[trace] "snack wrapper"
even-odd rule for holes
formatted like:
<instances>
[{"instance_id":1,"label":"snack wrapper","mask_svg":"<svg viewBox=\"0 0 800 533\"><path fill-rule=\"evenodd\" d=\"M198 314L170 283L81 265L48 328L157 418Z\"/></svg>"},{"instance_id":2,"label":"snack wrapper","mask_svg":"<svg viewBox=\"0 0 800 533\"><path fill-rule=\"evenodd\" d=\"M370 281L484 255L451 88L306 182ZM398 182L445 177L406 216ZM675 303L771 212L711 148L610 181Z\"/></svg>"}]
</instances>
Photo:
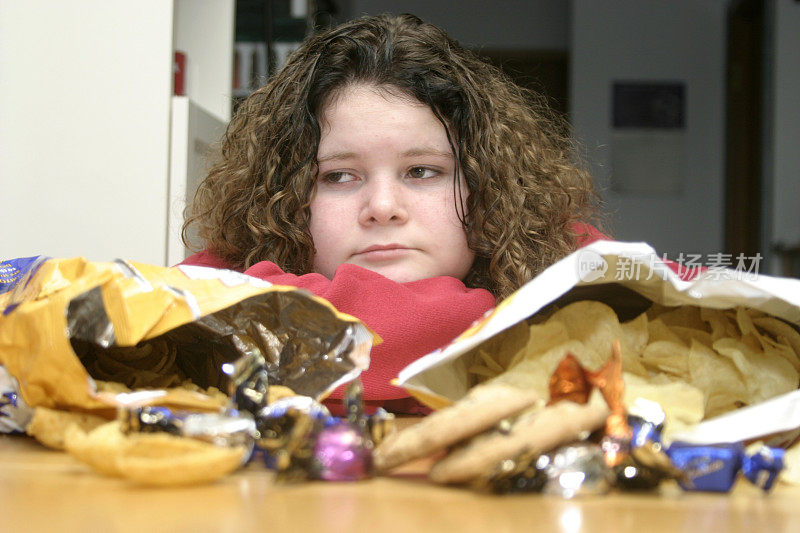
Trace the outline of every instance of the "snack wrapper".
<instances>
[{"instance_id":1,"label":"snack wrapper","mask_svg":"<svg viewBox=\"0 0 800 533\"><path fill-rule=\"evenodd\" d=\"M619 318L617 325L643 319L644 339L621 339L629 346L637 342L646 346L648 333L653 340L655 321L646 315L651 308L667 309L694 308L699 321L700 313L726 312L731 324L712 323L712 327L734 329L741 338L721 341L721 352L714 355L714 366L695 366L709 351L698 333L684 348L682 355L670 359L674 364L688 366L685 372L707 382L712 389L724 376L715 370L722 365L741 378L723 404L720 395L706 395L675 378L675 373L664 371L659 383L647 383L654 374L649 366L625 372L626 393L625 402L628 406L640 395L663 405L667 414L668 428L683 434L702 420L732 410L731 406L757 404L780 394L770 389L759 390L747 373L751 371L758 377L758 364L773 365L768 369L776 375L789 375L781 393L797 389L800 311L800 280L773 277L729 269L700 270L692 280L681 279L650 245L600 240L573 253L550 267L510 296L451 343L421 358L402 370L394 382L431 407L442 408L462 398L475 383L475 375L470 373L478 361L488 372L494 366L507 368L516 361L510 352L520 347L519 325L530 326L530 339L534 337L534 327L575 301L594 300L610 306ZM788 427L770 423L766 418L747 425L747 435L731 436L732 441L787 431ZM594 318L577 314L572 317L575 329ZM770 356L755 361L754 342ZM705 333L709 345L729 333ZM637 357L625 359L628 353L623 352L625 364L639 365ZM494 361L480 363L487 351L494 354ZM547 328L536 330L546 345ZM675 330L682 335L688 330L679 323ZM755 328L763 324L769 328L769 335ZM533 360L528 368L534 369L538 363ZM731 427L743 426L734 420ZM734 417L738 414L734 409L728 416ZM651 395L640 393L647 388ZM574 343L563 345L575 349ZM740 401L747 394L748 401Z\"/></svg>"},{"instance_id":2,"label":"snack wrapper","mask_svg":"<svg viewBox=\"0 0 800 533\"><path fill-rule=\"evenodd\" d=\"M25 404L24 400L20 397L18 383L7 371L3 366L0 366L0 433L9 433L24 432L33 415L33 410Z\"/></svg>"},{"instance_id":3,"label":"snack wrapper","mask_svg":"<svg viewBox=\"0 0 800 533\"><path fill-rule=\"evenodd\" d=\"M158 405L187 410L218 410L221 402L207 391L226 390L227 379L220 366L254 352L266 360L270 383L283 385L300 394L322 399L339 385L355 378L368 366L370 347L381 340L357 319L338 311L326 301L294 287L277 286L233 271L193 266L161 267L127 261L91 262L83 258L32 260L10 289L7 284L0 296L0 363L18 380L21 394L28 406L87 412L110 412L121 404ZM12 272L12 262L5 262L5 272Z\"/></svg>"}]
</instances>

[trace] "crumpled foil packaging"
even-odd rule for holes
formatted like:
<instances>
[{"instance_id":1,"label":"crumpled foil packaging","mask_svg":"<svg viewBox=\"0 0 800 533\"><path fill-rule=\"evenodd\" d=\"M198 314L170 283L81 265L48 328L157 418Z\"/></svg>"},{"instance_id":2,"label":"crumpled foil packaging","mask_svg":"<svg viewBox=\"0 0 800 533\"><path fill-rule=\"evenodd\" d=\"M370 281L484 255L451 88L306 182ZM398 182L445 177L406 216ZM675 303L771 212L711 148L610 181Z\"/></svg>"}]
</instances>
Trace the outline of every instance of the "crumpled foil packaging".
<instances>
[{"instance_id":1,"label":"crumpled foil packaging","mask_svg":"<svg viewBox=\"0 0 800 533\"><path fill-rule=\"evenodd\" d=\"M220 367L250 353L265 359L270 383L286 386L298 394L321 399L341 384L356 378L368 366L370 347L380 339L355 318L339 312L330 304L306 291L275 285L233 271L184 266L167 268L119 260L107 263L90 262L82 258L43 260L36 271L0 296L0 361L19 382L20 392L29 405L71 410L106 410L117 405L119 393L134 390L165 390L165 395L151 395L149 403L184 409L213 409L219 407L205 393L211 387L225 392L227 380Z\"/></svg>"}]
</instances>

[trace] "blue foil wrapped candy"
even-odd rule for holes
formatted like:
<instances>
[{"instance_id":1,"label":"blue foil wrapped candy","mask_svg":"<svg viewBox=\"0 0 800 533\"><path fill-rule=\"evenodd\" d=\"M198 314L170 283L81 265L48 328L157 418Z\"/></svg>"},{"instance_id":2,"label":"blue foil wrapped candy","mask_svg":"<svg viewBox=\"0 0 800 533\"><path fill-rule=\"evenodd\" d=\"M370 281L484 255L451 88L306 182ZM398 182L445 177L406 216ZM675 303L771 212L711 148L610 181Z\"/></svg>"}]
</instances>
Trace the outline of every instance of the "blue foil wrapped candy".
<instances>
[{"instance_id":1,"label":"blue foil wrapped candy","mask_svg":"<svg viewBox=\"0 0 800 533\"><path fill-rule=\"evenodd\" d=\"M24 432L33 415L33 409L28 406L21 397L16 379L6 370L4 366L0 365L0 433L9 433Z\"/></svg>"},{"instance_id":2,"label":"blue foil wrapped candy","mask_svg":"<svg viewBox=\"0 0 800 533\"><path fill-rule=\"evenodd\" d=\"M683 479L678 480L679 484L684 490L695 491L729 492L735 482L744 457L744 446L740 443L708 445L696 445L679 442L675 442L668 448L667 453L672 462L683 474Z\"/></svg>"},{"instance_id":3,"label":"blue foil wrapped candy","mask_svg":"<svg viewBox=\"0 0 800 533\"><path fill-rule=\"evenodd\" d=\"M742 463L742 472L749 481L761 488L766 492L770 491L779 473L783 469L785 450L766 446L761 446L754 454L745 454Z\"/></svg>"},{"instance_id":4,"label":"blue foil wrapped candy","mask_svg":"<svg viewBox=\"0 0 800 533\"><path fill-rule=\"evenodd\" d=\"M643 446L649 443L656 443L660 444L662 439L661 433L663 430L666 416L662 408L658 403L640 397L635 400L629 409L628 415L628 422L632 430L631 447L634 448Z\"/></svg>"},{"instance_id":5,"label":"blue foil wrapped candy","mask_svg":"<svg viewBox=\"0 0 800 533\"><path fill-rule=\"evenodd\" d=\"M256 429L254 419L246 412L241 413L231 410L225 413L212 413L176 412L164 407L137 406L119 408L118 417L122 433L164 433L201 440L219 446L240 446L253 447Z\"/></svg>"},{"instance_id":6,"label":"blue foil wrapped candy","mask_svg":"<svg viewBox=\"0 0 800 533\"><path fill-rule=\"evenodd\" d=\"M8 292L11 296L5 301L5 306L2 310L2 314L6 315L10 313L23 301L32 296L26 293L27 284L30 279L44 262L50 258L43 256L33 256L6 260L0 260L0 294Z\"/></svg>"},{"instance_id":7,"label":"blue foil wrapped candy","mask_svg":"<svg viewBox=\"0 0 800 533\"><path fill-rule=\"evenodd\" d=\"M629 455L623 459L621 463L614 468L616 479L616 486L624 490L651 490L657 488L663 479L670 478L679 478L681 474L674 466L664 451L661 433L664 427L665 413L658 403L640 397L636 399L629 408L627 420L631 430L631 437L629 445Z\"/></svg>"}]
</instances>

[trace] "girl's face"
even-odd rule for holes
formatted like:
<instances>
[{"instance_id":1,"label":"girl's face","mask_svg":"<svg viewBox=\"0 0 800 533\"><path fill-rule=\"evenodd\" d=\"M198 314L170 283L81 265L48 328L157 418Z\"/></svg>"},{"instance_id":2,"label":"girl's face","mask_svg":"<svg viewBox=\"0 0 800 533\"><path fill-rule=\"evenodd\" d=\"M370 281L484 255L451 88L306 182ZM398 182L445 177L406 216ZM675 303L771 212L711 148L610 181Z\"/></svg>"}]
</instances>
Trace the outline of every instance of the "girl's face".
<instances>
[{"instance_id":1,"label":"girl's face","mask_svg":"<svg viewBox=\"0 0 800 533\"><path fill-rule=\"evenodd\" d=\"M316 187L310 206L310 230L315 248L313 269L331 280L339 264L350 263L369 269L397 282L406 282L437 276L451 276L463 280L475 260L458 217L453 185L455 162L444 128L428 107L410 97L400 96L370 85L357 84L344 88L325 108L320 122L322 128L318 154L318 170ZM458 183L465 199L468 193L464 184Z\"/></svg>"}]
</instances>

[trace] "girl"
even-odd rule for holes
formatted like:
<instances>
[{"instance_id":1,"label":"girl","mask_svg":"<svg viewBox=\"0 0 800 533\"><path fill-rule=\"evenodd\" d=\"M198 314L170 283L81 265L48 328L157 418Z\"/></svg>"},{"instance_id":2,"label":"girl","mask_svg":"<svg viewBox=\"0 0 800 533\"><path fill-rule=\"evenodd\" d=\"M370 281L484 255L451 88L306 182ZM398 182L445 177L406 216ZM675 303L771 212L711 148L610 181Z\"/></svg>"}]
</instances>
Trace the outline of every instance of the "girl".
<instances>
[{"instance_id":1,"label":"girl","mask_svg":"<svg viewBox=\"0 0 800 533\"><path fill-rule=\"evenodd\" d=\"M365 17L308 39L291 57L284 68L242 104L227 129L218 160L198 190L184 226L184 242L189 228L196 226L207 249L186 259L185 264L232 268L274 283L305 288L362 320L385 340L371 351L371 368L362 375L365 401L398 412L417 412L417 404L388 382L407 364L453 339L487 311L556 260L603 235L584 223L594 217L597 200L588 174L573 162L573 150L564 125L542 102L449 38L443 31L410 15Z\"/></svg>"}]
</instances>

